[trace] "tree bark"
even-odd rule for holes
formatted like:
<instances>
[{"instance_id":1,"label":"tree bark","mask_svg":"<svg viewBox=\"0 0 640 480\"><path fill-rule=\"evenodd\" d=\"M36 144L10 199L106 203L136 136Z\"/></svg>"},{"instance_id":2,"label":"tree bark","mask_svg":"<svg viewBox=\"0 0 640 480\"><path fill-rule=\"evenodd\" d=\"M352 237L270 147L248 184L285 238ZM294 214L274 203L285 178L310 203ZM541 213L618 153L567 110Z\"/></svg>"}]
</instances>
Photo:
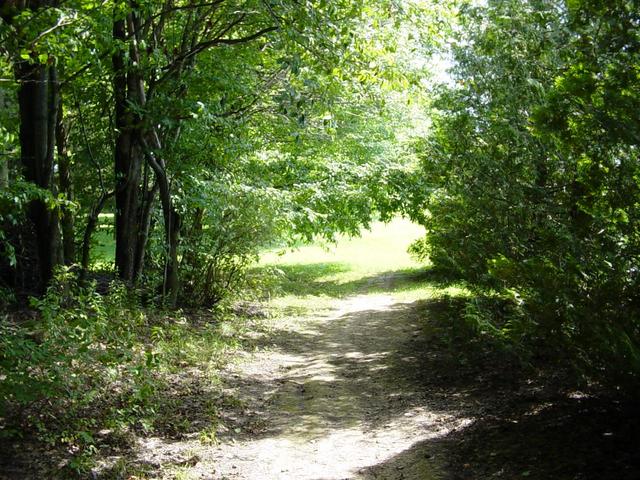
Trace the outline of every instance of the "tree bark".
<instances>
[{"instance_id":1,"label":"tree bark","mask_svg":"<svg viewBox=\"0 0 640 480\"><path fill-rule=\"evenodd\" d=\"M57 78L55 66L21 62L16 65L16 76L19 83L18 100L20 115L20 130L21 162L25 179L42 189L51 191L53 183L55 136L54 132L57 118ZM28 207L28 218L32 228L25 229L23 241L26 255L33 255L33 261L24 262L22 266L18 265L18 269L27 268L20 277L27 281L32 281L31 286L40 292L44 291L53 274L53 270L60 260L58 256L59 234L57 215L42 198L32 199Z\"/></svg>"},{"instance_id":2,"label":"tree bark","mask_svg":"<svg viewBox=\"0 0 640 480\"><path fill-rule=\"evenodd\" d=\"M59 93L58 98L58 116L56 124L56 141L58 161L58 180L60 193L63 194L67 202L72 202L74 198L73 186L70 173L70 159L67 149L67 127L64 121L62 105L62 97ZM61 227L62 239L63 259L64 265L72 265L76 260L75 235L75 220L73 211L70 205L64 205L61 209Z\"/></svg>"},{"instance_id":3,"label":"tree bark","mask_svg":"<svg viewBox=\"0 0 640 480\"><path fill-rule=\"evenodd\" d=\"M158 160L148 146L145 140L141 139L147 160L154 172L159 186L160 198L163 212L166 248L165 267L163 282L163 296L167 298L171 307L176 305L179 288L178 261L177 247L178 247L181 222L181 217L173 207L171 196L170 186L163 160ZM154 130L153 135L154 141L154 145L157 149L161 148L159 138Z\"/></svg>"},{"instance_id":4,"label":"tree bark","mask_svg":"<svg viewBox=\"0 0 640 480\"><path fill-rule=\"evenodd\" d=\"M133 283L142 271L155 192L159 190L165 226L166 255L163 283L163 296L167 296L170 304L175 305L179 288L177 246L179 238L180 217L172 205L170 187L164 162L155 158L154 151L160 151L162 147L157 131L152 126L145 132L141 116L131 111L131 104L143 109L146 105L146 95L144 82L137 68L140 62L140 53L138 49L139 23L133 12L123 20L114 22L114 38L121 41L129 40L129 56L126 60L123 51L115 52L113 59L115 72L114 83L114 92L116 103L116 124L118 131L116 146L116 176L118 183L116 190L116 264L122 279ZM157 185L149 191L140 187L143 157L155 175ZM145 138L151 138L153 150L149 146ZM146 194L144 199L141 190Z\"/></svg>"},{"instance_id":5,"label":"tree bark","mask_svg":"<svg viewBox=\"0 0 640 480\"><path fill-rule=\"evenodd\" d=\"M137 221L140 207L140 181L143 154L135 141L139 120L129 107L130 104L139 105L139 100L136 95L139 75L127 61L123 50L118 50L113 54L114 79L115 119L117 134L115 149L115 171L116 181L115 204L115 221L116 243L115 260L118 273L121 279L130 283L134 282L135 260L139 226ZM125 20L114 21L113 32L114 39L120 43L128 40Z\"/></svg>"},{"instance_id":6,"label":"tree bark","mask_svg":"<svg viewBox=\"0 0 640 480\"><path fill-rule=\"evenodd\" d=\"M135 252L134 281L138 281L143 271L147 244L151 227L155 201L155 200L159 187L157 180L150 189L145 192L143 204L139 223L140 227Z\"/></svg>"}]
</instances>

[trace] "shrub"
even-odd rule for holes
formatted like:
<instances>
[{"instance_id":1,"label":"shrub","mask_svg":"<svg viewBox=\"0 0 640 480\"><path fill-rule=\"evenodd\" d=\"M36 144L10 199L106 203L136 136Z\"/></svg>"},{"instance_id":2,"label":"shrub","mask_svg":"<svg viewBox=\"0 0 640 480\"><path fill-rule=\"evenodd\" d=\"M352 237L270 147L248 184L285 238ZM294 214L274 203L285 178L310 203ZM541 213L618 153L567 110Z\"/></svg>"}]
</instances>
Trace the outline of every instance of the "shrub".
<instances>
[{"instance_id":1,"label":"shrub","mask_svg":"<svg viewBox=\"0 0 640 480\"><path fill-rule=\"evenodd\" d=\"M240 185L220 185L216 187L200 188L201 195L190 197L190 203L184 207L196 212L189 217L194 220L186 227L181 249L182 303L193 306L212 306L247 286L247 274L250 268L257 260L259 250L274 241L282 230L284 221L278 216L279 195L271 189L263 189Z\"/></svg>"},{"instance_id":2,"label":"shrub","mask_svg":"<svg viewBox=\"0 0 640 480\"><path fill-rule=\"evenodd\" d=\"M76 455L72 465L81 468L84 458L95 452L94 432L113 424L125 426L142 417L151 406L152 397L158 385L153 372L158 363L153 351L141 341L141 333L147 322L145 315L133 307L135 301L123 284L113 283L107 295L99 295L92 286L84 287L78 284L73 273L61 269L44 297L31 301L37 315L28 321L14 322L7 319L0 324L0 414L7 423L2 431L3 435L35 434L38 439L52 445L64 444Z\"/></svg>"}]
</instances>

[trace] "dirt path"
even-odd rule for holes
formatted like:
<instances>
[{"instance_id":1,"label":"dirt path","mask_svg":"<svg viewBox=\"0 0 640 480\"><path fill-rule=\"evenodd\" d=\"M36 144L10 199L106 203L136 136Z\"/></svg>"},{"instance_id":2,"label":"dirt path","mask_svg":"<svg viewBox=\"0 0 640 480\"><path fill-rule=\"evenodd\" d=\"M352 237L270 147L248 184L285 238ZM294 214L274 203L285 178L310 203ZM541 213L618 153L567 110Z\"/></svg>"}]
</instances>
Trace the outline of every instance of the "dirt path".
<instances>
[{"instance_id":1,"label":"dirt path","mask_svg":"<svg viewBox=\"0 0 640 480\"><path fill-rule=\"evenodd\" d=\"M400 272L376 275L353 296L332 299L328 308L305 315L269 320L270 328L252 339L258 350L244 353L221 373L221 384L211 389L191 391L179 401L187 413L191 432L172 437L141 437L129 462L147 473L142 476L104 476L104 478L150 478L166 480L336 480L340 479L427 480L529 479L534 480L637 480L640 469L637 403L627 404L559 387L566 377L553 370L522 370L508 353L490 348L491 343L464 332L464 323L453 301L443 297L443 290L433 291L439 296L409 303L402 300L402 284L427 280Z\"/></svg>"},{"instance_id":2,"label":"dirt path","mask_svg":"<svg viewBox=\"0 0 640 480\"><path fill-rule=\"evenodd\" d=\"M426 395L418 376L410 374L419 366L415 342L421 335L413 305L398 303L391 294L362 295L336 300L332 309L323 313L281 322L268 337L269 347L228 369L224 374L227 393L239 399L243 418L225 418L225 424L241 424L241 428L235 428L231 439L222 435L219 445L206 448L195 444L179 444L185 458L193 458L188 478L226 479L301 479L317 480L370 478L427 480L444 478L441 453L436 440L469 423L469 419L458 416L442 397ZM146 446L156 455L176 455L152 442ZM378 280L391 286L395 277L388 276Z\"/></svg>"}]
</instances>

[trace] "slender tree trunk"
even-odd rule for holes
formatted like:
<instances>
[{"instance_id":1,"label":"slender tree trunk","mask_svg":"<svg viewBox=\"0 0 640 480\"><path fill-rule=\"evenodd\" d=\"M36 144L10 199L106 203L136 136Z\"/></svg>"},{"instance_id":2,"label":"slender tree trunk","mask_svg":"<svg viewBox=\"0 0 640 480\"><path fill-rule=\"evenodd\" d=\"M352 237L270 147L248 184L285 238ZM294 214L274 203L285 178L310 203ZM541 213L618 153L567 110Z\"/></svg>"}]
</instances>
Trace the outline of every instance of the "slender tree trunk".
<instances>
[{"instance_id":1,"label":"slender tree trunk","mask_svg":"<svg viewBox=\"0 0 640 480\"><path fill-rule=\"evenodd\" d=\"M143 207L141 212L139 233L135 251L134 280L137 281L142 273L143 272L146 249L151 228L155 200L159 187L157 180L151 188L145 192Z\"/></svg>"},{"instance_id":2,"label":"slender tree trunk","mask_svg":"<svg viewBox=\"0 0 640 480\"><path fill-rule=\"evenodd\" d=\"M49 87L48 106L47 139L48 143L47 150L47 161L50 166L49 188L54 198L58 199L58 187L54 179L55 171L56 127L60 112L61 102L59 101L60 91L57 68L52 65L49 69ZM64 264L60 225L60 207L56 206L50 211L51 227L50 239L52 243L51 248L53 249L52 258L52 270L56 266Z\"/></svg>"},{"instance_id":3,"label":"slender tree trunk","mask_svg":"<svg viewBox=\"0 0 640 480\"><path fill-rule=\"evenodd\" d=\"M144 140L145 139L141 139L147 160L156 175L157 182L159 186L160 198L163 212L166 246L167 250L165 260L165 268L163 284L163 296L168 297L170 306L175 306L179 289L178 260L177 247L178 247L181 222L181 218L177 211L173 208L171 197L170 186L165 167L164 162L157 159ZM153 132L154 144L158 149L161 148L160 141L155 132Z\"/></svg>"},{"instance_id":4,"label":"slender tree trunk","mask_svg":"<svg viewBox=\"0 0 640 480\"><path fill-rule=\"evenodd\" d=\"M66 201L71 202L74 198L73 186L70 174L70 159L67 149L67 128L64 122L62 106L62 98L59 94L58 99L59 104L58 111L58 116L56 126L56 140L58 159L58 180L60 193L64 195ZM75 235L75 223L74 214L70 206L66 205L62 207L61 218L61 230L62 236L63 258L65 265L71 265L76 262Z\"/></svg>"},{"instance_id":5,"label":"slender tree trunk","mask_svg":"<svg viewBox=\"0 0 640 480\"><path fill-rule=\"evenodd\" d=\"M15 244L14 237L15 233L14 229L10 222L3 220L0 224L0 229L2 233L0 233L0 284L14 286L15 282L15 270L9 259L12 248ZM8 155L0 155L0 191L9 188L9 159Z\"/></svg>"},{"instance_id":6,"label":"slender tree trunk","mask_svg":"<svg viewBox=\"0 0 640 480\"><path fill-rule=\"evenodd\" d=\"M172 207L170 211L170 216L168 240L168 246L169 250L168 254L169 260L167 267L167 271L165 279L165 291L168 292L169 302L171 306L175 306L177 302L177 298L180 290L178 252L178 247L180 239L180 232L182 219L178 212Z\"/></svg>"},{"instance_id":7,"label":"slender tree trunk","mask_svg":"<svg viewBox=\"0 0 640 480\"><path fill-rule=\"evenodd\" d=\"M173 207L171 199L170 186L164 162L155 158L154 151L162 151L160 139L154 126L147 132L141 127L142 119L132 113L127 106L132 104L144 108L147 102L144 81L137 70L140 60L138 45L140 25L134 14L130 13L125 20L114 22L114 38L124 40L128 33L129 46L129 65L125 64L123 52L117 52L114 56L114 66L116 73L114 84L116 103L116 121L119 133L116 149L116 176L127 180L127 184L118 185L116 196L116 239L117 243L116 260L121 277L132 282L141 274L148 235L152 204L155 193L155 185L147 202L141 202L140 190L141 174L141 157L146 157L147 163L153 170L160 195L165 227L166 252L163 285L163 296L167 296L170 304L175 305L179 288L177 244L179 240L180 217ZM147 137L151 139L153 150L148 147ZM118 248L120 242L123 246L119 252Z\"/></svg>"},{"instance_id":8,"label":"slender tree trunk","mask_svg":"<svg viewBox=\"0 0 640 480\"><path fill-rule=\"evenodd\" d=\"M0 146L0 189L4 189L8 188L9 184L9 156L11 155L8 149L12 145L2 143ZM6 95L6 91L0 88L0 109L10 109L9 102Z\"/></svg>"}]
</instances>

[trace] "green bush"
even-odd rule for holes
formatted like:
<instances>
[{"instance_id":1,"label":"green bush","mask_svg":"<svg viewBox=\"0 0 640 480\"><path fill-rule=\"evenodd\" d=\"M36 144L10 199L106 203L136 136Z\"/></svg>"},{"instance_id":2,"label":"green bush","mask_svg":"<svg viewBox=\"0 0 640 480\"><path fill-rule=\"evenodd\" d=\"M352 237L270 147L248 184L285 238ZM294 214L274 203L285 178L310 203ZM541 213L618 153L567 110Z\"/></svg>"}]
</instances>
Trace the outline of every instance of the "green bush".
<instances>
[{"instance_id":1,"label":"green bush","mask_svg":"<svg viewBox=\"0 0 640 480\"><path fill-rule=\"evenodd\" d=\"M84 459L95 451L95 431L118 424L124 427L143 417L152 406L152 397L159 385L153 371L157 368L157 359L152 349L141 342L141 334L147 325L146 316L134 307L135 301L123 284L113 283L107 295L99 295L92 286L80 287L71 271L61 270L43 298L31 300L37 316L26 322L11 322L8 318L0 324L0 414L6 423L2 435L35 434L40 440L53 445L65 444L75 455L76 466L80 467Z\"/></svg>"},{"instance_id":2,"label":"green bush","mask_svg":"<svg viewBox=\"0 0 640 480\"><path fill-rule=\"evenodd\" d=\"M425 206L427 238L413 246L413 251L438 267L451 270L480 289L496 291L507 311L503 319L494 301L469 305L465 315L483 331L512 342L527 344L530 351L542 348L555 351L587 374L610 383L636 383L640 377L640 302L637 285L640 244L640 191L637 135L627 134L638 127L627 115L639 109L638 81L624 73L638 65L640 42L632 26L635 18L625 2L610 2L594 15L590 2L575 2L563 13L554 3L504 1L480 8L466 8L462 41L455 46L457 84L441 89L432 135L421 144L423 175L432 188ZM593 44L594 32L608 41ZM589 23L603 15L608 21Z\"/></svg>"},{"instance_id":3,"label":"green bush","mask_svg":"<svg viewBox=\"0 0 640 480\"><path fill-rule=\"evenodd\" d=\"M278 216L279 196L271 189L262 189L248 186L219 184L216 186L200 187L198 195L194 194L189 197L190 203L184 208L196 213L190 216L194 220L184 227L186 234L183 239L181 247L182 303L193 306L212 306L246 287L248 279L247 275L251 266L255 265L260 250L278 238L283 228L283 220Z\"/></svg>"}]
</instances>

